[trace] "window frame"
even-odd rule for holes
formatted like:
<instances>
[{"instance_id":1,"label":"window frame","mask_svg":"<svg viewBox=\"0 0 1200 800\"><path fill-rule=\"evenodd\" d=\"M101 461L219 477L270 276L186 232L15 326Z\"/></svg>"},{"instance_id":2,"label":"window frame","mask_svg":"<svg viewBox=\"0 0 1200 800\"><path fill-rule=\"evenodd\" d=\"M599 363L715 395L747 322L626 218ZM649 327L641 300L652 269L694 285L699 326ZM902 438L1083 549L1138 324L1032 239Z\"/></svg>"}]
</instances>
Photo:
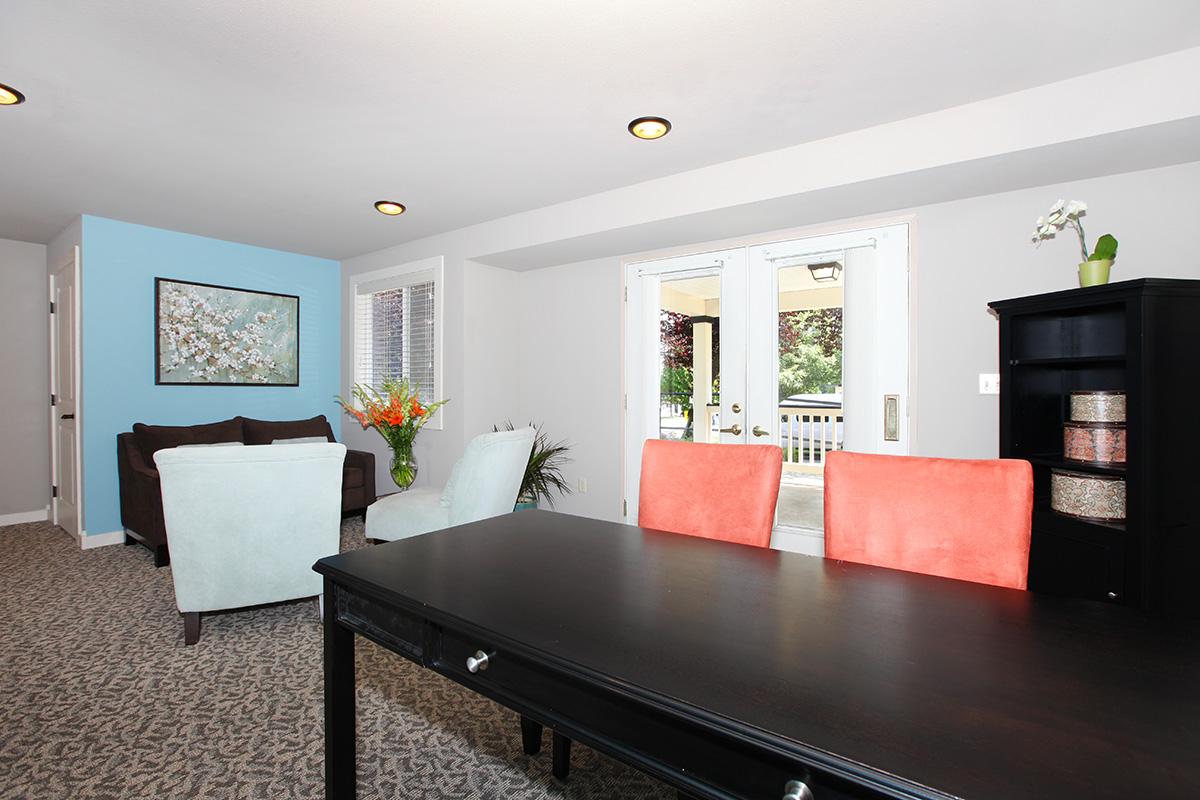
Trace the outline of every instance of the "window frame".
<instances>
[{"instance_id":1,"label":"window frame","mask_svg":"<svg viewBox=\"0 0 1200 800\"><path fill-rule=\"evenodd\" d=\"M404 288L423 281L413 281L413 275L421 273L432 273L433 291L433 344L434 350L433 367L434 379L433 400L443 399L444 323L444 256L436 256L428 258L349 276L348 311L348 327L350 359L349 368L350 386L360 382L359 367L359 334L361 330L358 309L359 286L364 284L391 281L395 284L374 291ZM439 408L423 427L436 430L444 429L443 413Z\"/></svg>"}]
</instances>

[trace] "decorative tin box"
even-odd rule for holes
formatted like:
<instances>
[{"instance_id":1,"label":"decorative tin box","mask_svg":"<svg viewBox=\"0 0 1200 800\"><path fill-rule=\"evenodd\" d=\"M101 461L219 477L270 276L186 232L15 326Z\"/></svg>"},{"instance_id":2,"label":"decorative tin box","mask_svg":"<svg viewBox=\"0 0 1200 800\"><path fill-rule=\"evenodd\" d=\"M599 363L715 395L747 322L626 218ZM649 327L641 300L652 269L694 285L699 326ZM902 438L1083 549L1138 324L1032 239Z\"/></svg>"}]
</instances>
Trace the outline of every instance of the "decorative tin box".
<instances>
[{"instance_id":1,"label":"decorative tin box","mask_svg":"<svg viewBox=\"0 0 1200 800\"><path fill-rule=\"evenodd\" d=\"M1126 460L1126 429L1122 423L1099 422L1066 422L1064 426L1064 459L1071 461L1103 465L1124 464Z\"/></svg>"},{"instance_id":2,"label":"decorative tin box","mask_svg":"<svg viewBox=\"0 0 1200 800\"><path fill-rule=\"evenodd\" d=\"M1106 522L1122 522L1126 516L1126 484L1123 478L1113 476L1097 475L1059 469L1051 469L1051 509L1062 515L1091 521Z\"/></svg>"},{"instance_id":3,"label":"decorative tin box","mask_svg":"<svg viewBox=\"0 0 1200 800\"><path fill-rule=\"evenodd\" d=\"M1126 422L1126 393L1122 391L1077 391L1070 394L1070 415L1072 422Z\"/></svg>"}]
</instances>

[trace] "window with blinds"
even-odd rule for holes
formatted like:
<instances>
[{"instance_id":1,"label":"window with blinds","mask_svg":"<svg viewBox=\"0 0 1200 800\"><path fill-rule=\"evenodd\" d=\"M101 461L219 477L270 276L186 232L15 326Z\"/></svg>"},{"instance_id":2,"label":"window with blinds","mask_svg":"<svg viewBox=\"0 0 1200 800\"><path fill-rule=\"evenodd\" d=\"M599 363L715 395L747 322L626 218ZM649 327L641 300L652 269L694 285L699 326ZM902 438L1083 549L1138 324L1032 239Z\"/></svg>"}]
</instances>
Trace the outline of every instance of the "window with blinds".
<instances>
[{"instance_id":1,"label":"window with blinds","mask_svg":"<svg viewBox=\"0 0 1200 800\"><path fill-rule=\"evenodd\" d=\"M439 276L436 270L422 270L355 284L355 322L354 355L355 382L381 388L385 380L406 378L419 392L422 403L438 400L438 324L435 302L439 288Z\"/></svg>"}]
</instances>

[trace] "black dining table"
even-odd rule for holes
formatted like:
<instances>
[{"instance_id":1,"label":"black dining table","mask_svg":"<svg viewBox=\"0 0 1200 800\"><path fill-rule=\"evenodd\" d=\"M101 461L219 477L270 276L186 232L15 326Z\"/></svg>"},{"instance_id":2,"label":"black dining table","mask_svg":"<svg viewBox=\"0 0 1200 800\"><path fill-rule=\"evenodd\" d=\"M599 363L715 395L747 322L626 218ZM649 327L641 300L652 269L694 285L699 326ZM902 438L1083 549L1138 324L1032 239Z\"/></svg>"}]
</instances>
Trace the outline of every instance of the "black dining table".
<instances>
[{"instance_id":1,"label":"black dining table","mask_svg":"<svg viewBox=\"0 0 1200 800\"><path fill-rule=\"evenodd\" d=\"M525 511L326 558L313 567L325 577L326 797L347 800L356 796L354 637L361 636L515 710L530 725L542 725L654 775L689 796L717 800L876 798L1000 800L1134 798L1200 798L1200 630L1192 623L1151 617L1126 607L1050 596L668 533L548 511Z\"/></svg>"}]
</instances>

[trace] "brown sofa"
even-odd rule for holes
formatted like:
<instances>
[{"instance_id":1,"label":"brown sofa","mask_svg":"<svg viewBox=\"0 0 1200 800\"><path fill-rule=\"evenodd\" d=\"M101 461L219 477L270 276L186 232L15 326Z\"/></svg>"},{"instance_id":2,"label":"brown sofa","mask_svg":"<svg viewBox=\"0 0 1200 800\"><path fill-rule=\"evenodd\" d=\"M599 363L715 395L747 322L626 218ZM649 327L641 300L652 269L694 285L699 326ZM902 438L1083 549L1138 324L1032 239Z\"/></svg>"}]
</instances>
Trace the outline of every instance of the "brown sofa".
<instances>
[{"instance_id":1,"label":"brown sofa","mask_svg":"<svg viewBox=\"0 0 1200 800\"><path fill-rule=\"evenodd\" d=\"M331 427L324 415L305 420L285 421L266 421L240 417L214 423L190 426L155 426L136 423L132 432L117 434L117 446L121 515L126 534L125 544L142 543L154 552L156 567L169 564L169 552L163 516L160 483L152 455L159 450L186 444L210 444L224 442L242 442L248 445L270 444L275 440L314 437L335 441ZM375 456L369 452L347 450L343 472L342 497L343 514L360 513L375 500Z\"/></svg>"}]
</instances>

